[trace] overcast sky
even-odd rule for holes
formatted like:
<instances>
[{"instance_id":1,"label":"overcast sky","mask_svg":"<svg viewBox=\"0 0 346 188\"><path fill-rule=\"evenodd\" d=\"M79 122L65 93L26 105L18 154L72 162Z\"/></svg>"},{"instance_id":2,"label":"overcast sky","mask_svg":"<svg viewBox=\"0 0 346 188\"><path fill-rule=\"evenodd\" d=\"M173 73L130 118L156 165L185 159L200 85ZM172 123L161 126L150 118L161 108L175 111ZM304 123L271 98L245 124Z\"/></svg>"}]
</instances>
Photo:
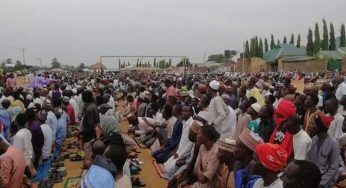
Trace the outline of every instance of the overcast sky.
<instances>
[{"instance_id":1,"label":"overcast sky","mask_svg":"<svg viewBox=\"0 0 346 188\"><path fill-rule=\"evenodd\" d=\"M232 49L241 50L243 41L255 35L262 37L270 37L271 32L282 41L284 34L289 37L291 33L302 35L302 43L305 44L308 27L314 27L314 22L320 22L323 17L329 22L333 22L337 35L339 35L340 24L346 21L346 0L0 0L0 60L10 57L14 59L22 59L20 48L26 48L26 63L39 65L38 58L42 58L43 65L48 65L54 56L63 64L77 65L83 62L88 65L92 64L99 60L99 55L168 55L187 56L195 63L203 61L203 54L223 53L224 49ZM118 59L106 59L105 64L109 66L117 67Z\"/></svg>"}]
</instances>

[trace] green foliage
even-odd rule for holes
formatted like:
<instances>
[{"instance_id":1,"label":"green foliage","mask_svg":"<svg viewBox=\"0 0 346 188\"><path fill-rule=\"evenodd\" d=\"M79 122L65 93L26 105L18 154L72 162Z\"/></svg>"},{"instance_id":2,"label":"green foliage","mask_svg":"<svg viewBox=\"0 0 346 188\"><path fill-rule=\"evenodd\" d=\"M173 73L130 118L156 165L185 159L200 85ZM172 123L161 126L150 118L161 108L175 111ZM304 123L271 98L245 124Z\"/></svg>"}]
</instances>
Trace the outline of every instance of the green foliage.
<instances>
[{"instance_id":1,"label":"green foliage","mask_svg":"<svg viewBox=\"0 0 346 188\"><path fill-rule=\"evenodd\" d=\"M322 50L328 50L329 48L328 30L327 25L325 19L322 20L323 24L323 38L321 48L322 46Z\"/></svg>"},{"instance_id":2,"label":"green foliage","mask_svg":"<svg viewBox=\"0 0 346 188\"><path fill-rule=\"evenodd\" d=\"M299 48L301 47L301 38L300 33L297 38L297 40L296 47Z\"/></svg>"},{"instance_id":3,"label":"green foliage","mask_svg":"<svg viewBox=\"0 0 346 188\"><path fill-rule=\"evenodd\" d=\"M83 63L82 63L78 66L78 70L79 68L81 70L86 68L85 64Z\"/></svg>"},{"instance_id":4,"label":"green foliage","mask_svg":"<svg viewBox=\"0 0 346 188\"><path fill-rule=\"evenodd\" d=\"M310 28L308 33L307 40L308 41L306 47L306 49L307 55L312 56L314 52L313 36L311 28Z\"/></svg>"},{"instance_id":5,"label":"green foliage","mask_svg":"<svg viewBox=\"0 0 346 188\"><path fill-rule=\"evenodd\" d=\"M61 64L62 63L58 62L57 58L53 58L51 63L51 67L54 68L61 68Z\"/></svg>"},{"instance_id":6,"label":"green foliage","mask_svg":"<svg viewBox=\"0 0 346 188\"><path fill-rule=\"evenodd\" d=\"M263 56L263 42L261 37L260 39L258 49L258 51L257 56L262 58Z\"/></svg>"},{"instance_id":7,"label":"green foliage","mask_svg":"<svg viewBox=\"0 0 346 188\"><path fill-rule=\"evenodd\" d=\"M214 55L210 55L208 58L208 61L214 61L218 63L224 63L225 61L225 56L222 54L212 54Z\"/></svg>"},{"instance_id":8,"label":"green foliage","mask_svg":"<svg viewBox=\"0 0 346 188\"><path fill-rule=\"evenodd\" d=\"M244 54L247 59L248 57L249 59L250 55L249 42L247 41L246 40L245 47L245 54Z\"/></svg>"},{"instance_id":9,"label":"green foliage","mask_svg":"<svg viewBox=\"0 0 346 188\"><path fill-rule=\"evenodd\" d=\"M345 29L345 25L343 24L341 25L340 40L340 47L346 47L346 38Z\"/></svg>"},{"instance_id":10,"label":"green foliage","mask_svg":"<svg viewBox=\"0 0 346 188\"><path fill-rule=\"evenodd\" d=\"M336 50L336 43L335 38L334 27L332 23L330 23L330 33L329 46L329 50Z\"/></svg>"},{"instance_id":11,"label":"green foliage","mask_svg":"<svg viewBox=\"0 0 346 188\"><path fill-rule=\"evenodd\" d=\"M271 37L270 48L271 50L275 48L276 47L274 37L272 33Z\"/></svg>"},{"instance_id":12,"label":"green foliage","mask_svg":"<svg viewBox=\"0 0 346 188\"><path fill-rule=\"evenodd\" d=\"M287 37L285 35L283 39L283 44L287 44Z\"/></svg>"},{"instance_id":13,"label":"green foliage","mask_svg":"<svg viewBox=\"0 0 346 188\"><path fill-rule=\"evenodd\" d=\"M320 36L318 23L316 23L315 26L315 33L314 48L314 54L318 53L320 51L321 47L321 45Z\"/></svg>"},{"instance_id":14,"label":"green foliage","mask_svg":"<svg viewBox=\"0 0 346 188\"><path fill-rule=\"evenodd\" d=\"M187 67L191 67L192 65L189 60L189 58L185 58L181 60L177 65L177 67L182 67L186 66Z\"/></svg>"},{"instance_id":15,"label":"green foliage","mask_svg":"<svg viewBox=\"0 0 346 188\"><path fill-rule=\"evenodd\" d=\"M292 32L291 36L290 41L289 43L294 45L294 34Z\"/></svg>"},{"instance_id":16,"label":"green foliage","mask_svg":"<svg viewBox=\"0 0 346 188\"><path fill-rule=\"evenodd\" d=\"M280 41L278 38L276 47L280 47L281 42Z\"/></svg>"},{"instance_id":17,"label":"green foliage","mask_svg":"<svg viewBox=\"0 0 346 188\"><path fill-rule=\"evenodd\" d=\"M264 51L267 52L268 52L269 48L268 49L269 45L268 47L268 42L267 38L265 38L264 43Z\"/></svg>"}]
</instances>

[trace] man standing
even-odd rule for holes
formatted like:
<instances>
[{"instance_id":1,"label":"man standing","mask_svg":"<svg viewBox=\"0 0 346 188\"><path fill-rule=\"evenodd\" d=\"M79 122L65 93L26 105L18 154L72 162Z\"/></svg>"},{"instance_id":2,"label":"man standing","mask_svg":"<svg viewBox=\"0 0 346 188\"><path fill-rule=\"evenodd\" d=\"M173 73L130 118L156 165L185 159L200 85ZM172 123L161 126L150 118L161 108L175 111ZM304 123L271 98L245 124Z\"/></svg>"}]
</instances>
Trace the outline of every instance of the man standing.
<instances>
[{"instance_id":1,"label":"man standing","mask_svg":"<svg viewBox=\"0 0 346 188\"><path fill-rule=\"evenodd\" d=\"M344 81L344 77L343 76L339 76L336 80L336 82L335 80L337 86L338 86L336 90L335 95L338 101L339 99L339 102L343 95L346 95L346 85Z\"/></svg>"},{"instance_id":2,"label":"man standing","mask_svg":"<svg viewBox=\"0 0 346 188\"><path fill-rule=\"evenodd\" d=\"M25 164L25 158L23 152L19 149L13 146L10 146L5 139L5 138L0 135L0 167L1 165L0 171L1 183L3 187L10 188L18 188L22 186L23 176L24 176Z\"/></svg>"},{"instance_id":3,"label":"man standing","mask_svg":"<svg viewBox=\"0 0 346 188\"><path fill-rule=\"evenodd\" d=\"M26 166L30 165L33 159L34 155L34 153L32 144L31 139L32 139L32 135L29 129L25 128L25 126L27 122L26 115L23 113L19 113L21 114L18 114L15 120L15 121L18 131L14 136L12 145L20 149L21 149L25 156L25 162Z\"/></svg>"},{"instance_id":4,"label":"man standing","mask_svg":"<svg viewBox=\"0 0 346 188\"><path fill-rule=\"evenodd\" d=\"M334 117L334 120L332 121L328 130L328 134L332 137L336 139L340 137L343 132L342 131L342 127L344 119L344 118L338 111L339 103L337 99L332 97L328 99L325 104L325 113L330 115Z\"/></svg>"},{"instance_id":5,"label":"man standing","mask_svg":"<svg viewBox=\"0 0 346 188\"><path fill-rule=\"evenodd\" d=\"M320 186L327 188L331 187L338 179L338 171L340 159L340 154L339 143L331 136L327 133L332 121L333 121L333 117L321 113L315 116L314 120L316 121L316 127L312 130L316 131L316 135L312 139L312 145L310 150L307 154L306 159L317 165L322 175Z\"/></svg>"},{"instance_id":6,"label":"man standing","mask_svg":"<svg viewBox=\"0 0 346 188\"><path fill-rule=\"evenodd\" d=\"M92 142L94 141L96 135L94 129L96 125L100 123L100 122L97 105L93 103L93 95L91 91L85 90L82 95L82 99L84 103L85 109L84 107L83 117L81 125L82 125L82 129L80 133L82 137L83 147L86 154L86 155L90 157L91 155L92 146Z\"/></svg>"},{"instance_id":7,"label":"man standing","mask_svg":"<svg viewBox=\"0 0 346 188\"><path fill-rule=\"evenodd\" d=\"M275 144L279 144L287 153L289 158L293 153L293 138L292 134L288 132L286 120L287 122L288 117L295 116L296 112L296 110L294 104L290 101L283 99L279 104L276 110L275 117L276 127L273 132L269 141L270 143Z\"/></svg>"},{"instance_id":8,"label":"man standing","mask_svg":"<svg viewBox=\"0 0 346 188\"><path fill-rule=\"evenodd\" d=\"M222 98L218 95L218 92L220 85L219 81L214 80L209 83L208 92L208 94L211 99L210 103L208 107L208 124L215 127L216 130L220 133L222 132L223 124L227 116L230 112L229 108L227 106L224 102Z\"/></svg>"},{"instance_id":9,"label":"man standing","mask_svg":"<svg viewBox=\"0 0 346 188\"><path fill-rule=\"evenodd\" d=\"M305 160L307 152L310 150L311 146L312 139L310 137L301 127L299 118L295 116L292 116L294 117L290 117L287 121L287 125L288 131L289 132L293 135L293 143L294 159L297 160Z\"/></svg>"},{"instance_id":10,"label":"man standing","mask_svg":"<svg viewBox=\"0 0 346 188\"><path fill-rule=\"evenodd\" d=\"M45 111L46 109L47 115L46 124L49 125L52 131L53 135L53 140L55 140L57 125L58 127L57 119L53 111L53 107L51 102L46 101L43 106L44 106Z\"/></svg>"},{"instance_id":11,"label":"man standing","mask_svg":"<svg viewBox=\"0 0 346 188\"><path fill-rule=\"evenodd\" d=\"M226 138L233 137L233 135L235 131L237 118L236 119L236 114L233 108L229 105L230 103L231 98L230 97L228 94L223 94L222 96L222 100L223 98L225 104L227 105L229 109L229 113L226 117L226 118L223 123L222 127L222 131L220 135L220 138Z\"/></svg>"}]
</instances>

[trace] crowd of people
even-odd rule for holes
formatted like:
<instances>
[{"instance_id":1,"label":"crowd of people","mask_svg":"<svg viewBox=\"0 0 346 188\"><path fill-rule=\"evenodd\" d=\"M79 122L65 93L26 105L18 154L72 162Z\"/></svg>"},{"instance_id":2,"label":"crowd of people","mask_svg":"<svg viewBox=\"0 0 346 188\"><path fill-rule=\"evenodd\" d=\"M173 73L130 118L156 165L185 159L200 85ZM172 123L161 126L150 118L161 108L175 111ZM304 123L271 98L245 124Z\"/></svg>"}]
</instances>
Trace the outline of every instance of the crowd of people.
<instances>
[{"instance_id":1,"label":"crowd of people","mask_svg":"<svg viewBox=\"0 0 346 188\"><path fill-rule=\"evenodd\" d=\"M54 163L59 163L62 148L68 133L80 139L80 147L85 154L83 168L88 169L87 175L81 180L81 187L130 187L134 184L129 167L139 165L138 161L127 159L136 153L137 141L142 146L150 149L158 171L168 182L168 187L242 188L247 187L261 188L300 187L305 188L324 187L329 188L346 178L346 159L345 155L346 137L346 79L337 73L314 74L314 79L305 84L303 92L299 93L295 86L291 84L291 79L301 79L302 74L293 72L219 75L208 75L190 74L182 76L158 73L110 73L98 74L65 72L64 74L54 73L39 74L32 78L27 88L19 87L14 76L10 75L3 83L0 100L0 152L0 182L3 187L21 187L26 179L26 185L37 187L41 181L47 177L48 171ZM120 123L123 119L130 123L127 134L120 132ZM71 132L69 128L79 124L77 131ZM135 186L143 186L137 178ZM119 105L125 110L120 111ZM60 178L54 177L54 181Z\"/></svg>"}]
</instances>

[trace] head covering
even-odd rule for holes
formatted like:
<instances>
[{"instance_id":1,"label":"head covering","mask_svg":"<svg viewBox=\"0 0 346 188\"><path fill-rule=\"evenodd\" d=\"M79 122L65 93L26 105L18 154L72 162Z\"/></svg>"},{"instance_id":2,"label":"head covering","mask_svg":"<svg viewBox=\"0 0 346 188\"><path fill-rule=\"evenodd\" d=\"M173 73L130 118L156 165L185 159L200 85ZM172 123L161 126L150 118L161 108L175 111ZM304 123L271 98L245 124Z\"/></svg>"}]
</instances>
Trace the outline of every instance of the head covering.
<instances>
[{"instance_id":1,"label":"head covering","mask_svg":"<svg viewBox=\"0 0 346 188\"><path fill-rule=\"evenodd\" d=\"M37 119L38 117L38 121L39 120L43 122L46 121L47 117L47 114L43 114L42 110L41 112L40 110L38 113Z\"/></svg>"},{"instance_id":2,"label":"head covering","mask_svg":"<svg viewBox=\"0 0 346 188\"><path fill-rule=\"evenodd\" d=\"M258 144L256 147L256 153L262 165L267 169L275 172L279 172L281 170L286 166L286 162L288 157L287 152L277 144L266 143L264 144Z\"/></svg>"},{"instance_id":3,"label":"head covering","mask_svg":"<svg viewBox=\"0 0 346 188\"><path fill-rule=\"evenodd\" d=\"M296 113L296 109L294 104L293 103L293 102L286 100L282 100L279 104L276 110L276 113L282 114L280 115L284 117L275 117L275 121L277 125L280 125L290 117L295 115Z\"/></svg>"},{"instance_id":4,"label":"head covering","mask_svg":"<svg viewBox=\"0 0 346 188\"><path fill-rule=\"evenodd\" d=\"M72 89L73 94L77 94L77 89L73 88L75 89Z\"/></svg>"},{"instance_id":5,"label":"head covering","mask_svg":"<svg viewBox=\"0 0 346 188\"><path fill-rule=\"evenodd\" d=\"M99 111L101 114L105 114L109 109L113 109L112 108L110 105L106 104L103 104L99 106Z\"/></svg>"},{"instance_id":6,"label":"head covering","mask_svg":"<svg viewBox=\"0 0 346 188\"><path fill-rule=\"evenodd\" d=\"M57 106L54 110L54 114L57 116L61 116L63 112L62 108L58 107Z\"/></svg>"},{"instance_id":7,"label":"head covering","mask_svg":"<svg viewBox=\"0 0 346 188\"><path fill-rule=\"evenodd\" d=\"M320 113L319 116L323 125L328 129L329 128L331 123L334 119L334 117L327 115L323 113Z\"/></svg>"},{"instance_id":8,"label":"head covering","mask_svg":"<svg viewBox=\"0 0 346 188\"><path fill-rule=\"evenodd\" d=\"M63 98L63 102L69 103L68 102L70 101L69 97L65 96Z\"/></svg>"},{"instance_id":9,"label":"head covering","mask_svg":"<svg viewBox=\"0 0 346 188\"><path fill-rule=\"evenodd\" d=\"M233 152L234 148L236 144L236 141L228 138L221 138L223 139L219 139L218 143L217 141L218 147L219 149L230 152Z\"/></svg>"},{"instance_id":10,"label":"head covering","mask_svg":"<svg viewBox=\"0 0 346 188\"><path fill-rule=\"evenodd\" d=\"M261 105L257 103L253 103L251 106L251 108L253 108L258 114L261 109Z\"/></svg>"},{"instance_id":11,"label":"head covering","mask_svg":"<svg viewBox=\"0 0 346 188\"><path fill-rule=\"evenodd\" d=\"M151 99L151 95L150 92L146 91L144 91L143 96L148 99L150 100Z\"/></svg>"},{"instance_id":12,"label":"head covering","mask_svg":"<svg viewBox=\"0 0 346 188\"><path fill-rule=\"evenodd\" d=\"M247 128L245 128L241 133L239 136L240 141L244 143L247 147L253 151L255 151L256 146L261 143L263 143L263 141L261 137L257 134L251 131Z\"/></svg>"},{"instance_id":13,"label":"head covering","mask_svg":"<svg viewBox=\"0 0 346 188\"><path fill-rule=\"evenodd\" d=\"M193 121L190 127L190 131L191 130L196 133L198 133L198 131L201 126L201 124L197 121Z\"/></svg>"},{"instance_id":14,"label":"head covering","mask_svg":"<svg viewBox=\"0 0 346 188\"><path fill-rule=\"evenodd\" d=\"M114 179L111 173L107 170L106 169L96 165L92 165L89 169L85 177L82 181L81 184L81 188L90 188L99 187L110 188L114 188L114 183L115 185Z\"/></svg>"},{"instance_id":15,"label":"head covering","mask_svg":"<svg viewBox=\"0 0 346 188\"><path fill-rule=\"evenodd\" d=\"M262 83L258 81L257 83L256 81L256 86L261 89L262 87L263 89L263 84Z\"/></svg>"},{"instance_id":16,"label":"head covering","mask_svg":"<svg viewBox=\"0 0 346 188\"><path fill-rule=\"evenodd\" d=\"M216 91L219 90L220 84L218 81L214 80L210 82L209 85L210 88Z\"/></svg>"},{"instance_id":17,"label":"head covering","mask_svg":"<svg viewBox=\"0 0 346 188\"><path fill-rule=\"evenodd\" d=\"M31 101L33 100L33 96L29 94L26 96L26 100Z\"/></svg>"},{"instance_id":18,"label":"head covering","mask_svg":"<svg viewBox=\"0 0 346 188\"><path fill-rule=\"evenodd\" d=\"M46 110L47 108L50 109L53 107L52 103L47 101L46 102L45 101L43 105Z\"/></svg>"},{"instance_id":19,"label":"head covering","mask_svg":"<svg viewBox=\"0 0 346 188\"><path fill-rule=\"evenodd\" d=\"M142 93L140 93L139 96L140 99L144 100L145 98L144 94Z\"/></svg>"}]
</instances>

